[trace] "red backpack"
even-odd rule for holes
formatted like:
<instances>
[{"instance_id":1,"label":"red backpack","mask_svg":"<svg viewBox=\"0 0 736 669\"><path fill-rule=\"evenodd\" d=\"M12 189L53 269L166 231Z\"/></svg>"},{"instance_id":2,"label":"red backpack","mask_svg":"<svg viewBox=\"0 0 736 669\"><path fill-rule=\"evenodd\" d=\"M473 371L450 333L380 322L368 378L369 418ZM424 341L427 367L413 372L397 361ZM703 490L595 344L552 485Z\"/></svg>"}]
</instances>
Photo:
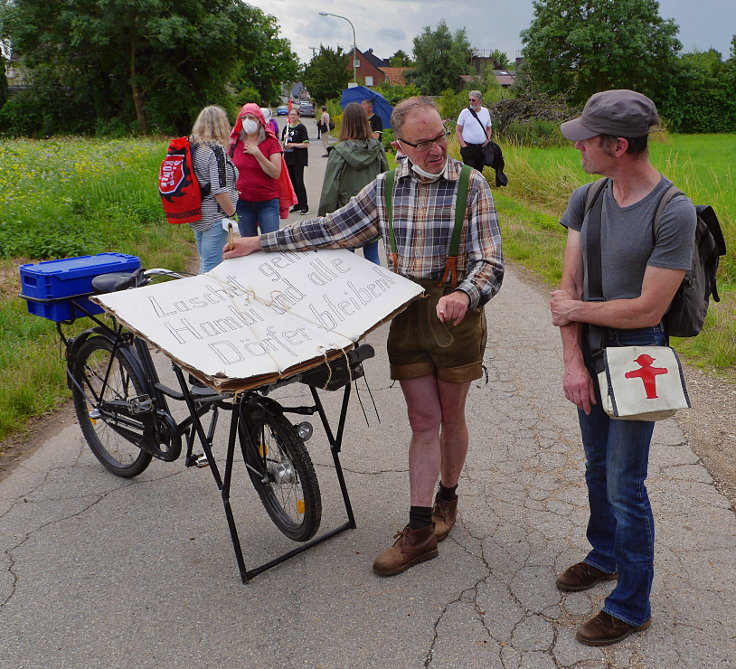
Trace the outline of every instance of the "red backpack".
<instances>
[{"instance_id":1,"label":"red backpack","mask_svg":"<svg viewBox=\"0 0 736 669\"><path fill-rule=\"evenodd\" d=\"M161 165L159 175L159 190L164 210L168 221L173 224L191 223L201 219L201 203L203 195L193 169L193 160L192 145L187 137L181 137L172 140L169 145L167 155Z\"/></svg>"}]
</instances>

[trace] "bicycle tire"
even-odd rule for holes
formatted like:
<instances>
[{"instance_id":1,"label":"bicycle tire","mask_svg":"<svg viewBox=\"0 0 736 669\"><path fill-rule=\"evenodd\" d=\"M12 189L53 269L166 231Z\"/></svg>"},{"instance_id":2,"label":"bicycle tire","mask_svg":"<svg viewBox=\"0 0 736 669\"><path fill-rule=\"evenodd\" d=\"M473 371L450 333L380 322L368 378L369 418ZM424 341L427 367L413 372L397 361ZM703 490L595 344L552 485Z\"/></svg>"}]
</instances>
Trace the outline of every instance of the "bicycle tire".
<instances>
[{"instance_id":1,"label":"bicycle tire","mask_svg":"<svg viewBox=\"0 0 736 669\"><path fill-rule=\"evenodd\" d=\"M320 525L322 512L321 494L313 464L302 439L297 435L294 426L281 414L270 410L259 404L246 404L241 415L245 417L240 424L240 436L249 475L266 511L281 532L294 541L306 541L313 537ZM251 436L245 433L246 428Z\"/></svg>"},{"instance_id":2,"label":"bicycle tire","mask_svg":"<svg viewBox=\"0 0 736 669\"><path fill-rule=\"evenodd\" d=\"M132 367L120 349L115 352L104 396L100 392L114 347L112 342L106 337L94 336L82 343L72 362L72 389L76 414L83 434L92 452L108 471L124 478L131 478L143 472L151 462L152 455L137 446L111 427L114 418L108 419L105 414L97 415L99 408L105 401L122 400L142 395L145 391L145 383ZM138 433L143 434L142 425Z\"/></svg>"}]
</instances>

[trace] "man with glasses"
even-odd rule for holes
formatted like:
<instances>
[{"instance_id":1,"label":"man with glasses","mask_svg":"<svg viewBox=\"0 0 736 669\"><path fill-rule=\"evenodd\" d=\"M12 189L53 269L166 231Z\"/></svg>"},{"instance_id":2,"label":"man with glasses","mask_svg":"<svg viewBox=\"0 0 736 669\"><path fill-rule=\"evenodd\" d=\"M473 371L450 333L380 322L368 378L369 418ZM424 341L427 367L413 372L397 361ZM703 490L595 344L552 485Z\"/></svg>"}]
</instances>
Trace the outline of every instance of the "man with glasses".
<instances>
[{"instance_id":1,"label":"man with glasses","mask_svg":"<svg viewBox=\"0 0 736 669\"><path fill-rule=\"evenodd\" d=\"M398 533L396 543L377 557L372 567L378 575L394 575L438 555L437 543L447 537L456 520L458 499L456 491L469 446L464 404L471 382L481 377L486 334L483 306L500 288L504 272L498 221L489 185L478 172L469 169L466 203L455 264L447 261L455 220L455 206L461 187L462 163L447 156L448 133L432 99L417 96L398 103L390 117L396 138L392 145L406 155L393 174L391 193L392 219L390 227L387 212L387 174L380 175L341 208L324 217L307 220L258 237L235 239L235 249L224 253L226 259L259 251L291 251L321 248L355 248L382 237L387 249L395 248L389 264L394 271L423 285L428 298L416 300L392 321L387 344L392 378L399 381L405 400L412 434L409 447L410 512L408 525ZM452 263L456 265L456 280L448 283L444 277Z\"/></svg>"},{"instance_id":2,"label":"man with glasses","mask_svg":"<svg viewBox=\"0 0 736 669\"><path fill-rule=\"evenodd\" d=\"M490 141L492 133L492 125L489 110L481 105L482 99L480 91L475 90L469 92L469 106L461 111L457 121L456 134L461 147L461 156L464 163L482 172L484 165L483 147Z\"/></svg>"}]
</instances>

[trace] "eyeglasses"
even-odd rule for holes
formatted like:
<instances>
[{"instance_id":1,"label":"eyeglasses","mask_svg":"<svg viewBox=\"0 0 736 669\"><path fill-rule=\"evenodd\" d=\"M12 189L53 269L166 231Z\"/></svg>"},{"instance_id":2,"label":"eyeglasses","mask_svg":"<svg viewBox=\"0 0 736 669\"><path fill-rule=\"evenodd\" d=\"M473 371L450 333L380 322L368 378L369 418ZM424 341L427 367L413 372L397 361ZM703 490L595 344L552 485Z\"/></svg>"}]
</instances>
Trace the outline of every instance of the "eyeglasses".
<instances>
[{"instance_id":1,"label":"eyeglasses","mask_svg":"<svg viewBox=\"0 0 736 669\"><path fill-rule=\"evenodd\" d=\"M397 140L415 148L419 152L425 152L431 149L434 144L442 144L446 143L450 133L445 127L443 132L436 137L430 140L417 143L416 144L400 138Z\"/></svg>"},{"instance_id":2,"label":"eyeglasses","mask_svg":"<svg viewBox=\"0 0 736 669\"><path fill-rule=\"evenodd\" d=\"M469 98L469 101L472 102L476 102L479 100L475 98Z\"/></svg>"}]
</instances>

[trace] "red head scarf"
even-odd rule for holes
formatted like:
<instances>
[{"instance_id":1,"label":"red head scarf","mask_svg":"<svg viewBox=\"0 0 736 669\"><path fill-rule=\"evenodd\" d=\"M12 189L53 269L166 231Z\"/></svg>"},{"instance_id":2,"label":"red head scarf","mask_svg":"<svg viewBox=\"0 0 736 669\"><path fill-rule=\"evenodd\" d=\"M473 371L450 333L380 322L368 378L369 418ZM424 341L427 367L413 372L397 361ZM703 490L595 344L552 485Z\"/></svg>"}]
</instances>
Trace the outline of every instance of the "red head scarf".
<instances>
[{"instance_id":1,"label":"red head scarf","mask_svg":"<svg viewBox=\"0 0 736 669\"><path fill-rule=\"evenodd\" d=\"M244 116L248 115L252 115L264 129L267 137L272 137L277 139L275 134L266 122L259 105L255 103L246 103L241 109L239 113L234 127L230 135L229 143L232 149L240 138Z\"/></svg>"}]
</instances>

